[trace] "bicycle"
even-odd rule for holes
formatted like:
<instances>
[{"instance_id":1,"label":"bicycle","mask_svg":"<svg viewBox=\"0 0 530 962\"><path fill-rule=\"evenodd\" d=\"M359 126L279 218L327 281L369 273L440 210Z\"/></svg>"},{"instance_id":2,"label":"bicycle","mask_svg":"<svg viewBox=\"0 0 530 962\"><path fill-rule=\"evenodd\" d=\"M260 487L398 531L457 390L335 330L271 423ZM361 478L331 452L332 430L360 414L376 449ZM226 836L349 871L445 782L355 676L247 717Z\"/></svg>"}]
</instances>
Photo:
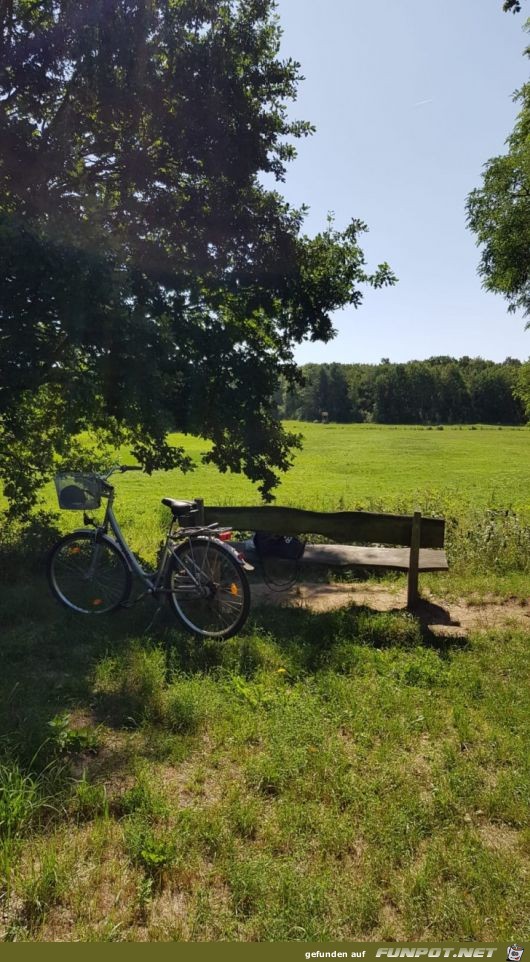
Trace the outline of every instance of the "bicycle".
<instances>
[{"instance_id":1,"label":"bicycle","mask_svg":"<svg viewBox=\"0 0 530 962\"><path fill-rule=\"evenodd\" d=\"M60 509L83 510L85 527L68 534L55 544L48 557L47 576L52 593L61 604L78 613L99 616L129 605L134 574L146 589L132 604L147 595L168 598L175 614L185 628L196 636L228 639L242 628L248 617L250 606L250 590L245 570L254 570L228 542L232 530L215 525L187 525L199 509L196 501L162 498L162 504L170 508L172 517L155 572L150 574L139 563L126 541L113 510L115 490L109 479L116 472L142 471L138 466L113 466L106 474L60 473L55 480ZM99 524L86 512L100 507L102 498L108 499L103 522Z\"/></svg>"}]
</instances>

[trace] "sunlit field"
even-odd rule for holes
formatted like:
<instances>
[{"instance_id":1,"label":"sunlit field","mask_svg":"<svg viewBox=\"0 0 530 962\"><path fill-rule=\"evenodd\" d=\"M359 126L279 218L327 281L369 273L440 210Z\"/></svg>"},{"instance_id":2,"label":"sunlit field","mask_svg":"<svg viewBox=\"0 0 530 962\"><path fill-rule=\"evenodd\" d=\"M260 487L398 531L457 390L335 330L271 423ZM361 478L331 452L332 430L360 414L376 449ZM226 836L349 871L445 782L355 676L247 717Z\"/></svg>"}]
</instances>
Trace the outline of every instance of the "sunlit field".
<instances>
[{"instance_id":1,"label":"sunlit field","mask_svg":"<svg viewBox=\"0 0 530 962\"><path fill-rule=\"evenodd\" d=\"M0 937L6 941L423 940L523 940L529 937L527 881L530 873L529 765L528 630L507 615L497 629L435 632L403 610L380 611L364 602L325 612L254 605L243 634L225 643L200 642L181 632L166 610L157 616L150 600L102 620L88 621L62 610L49 595L43 572L44 552L54 533L38 527L28 536L4 542L0 616L3 671L0 682ZM488 427L435 429L297 424L305 443L278 492L278 502L323 510L357 508L409 511L418 503L425 512L446 516L450 573L420 579L440 607L453 595L464 605L480 590L483 605L490 595L526 611L530 573L530 430ZM248 481L201 466L194 474L127 475L116 480L116 508L134 548L153 558L167 511L159 504L161 496L203 497L206 503L258 503L259 497ZM61 512L57 523L64 528L81 523L77 512ZM194 454L204 449L199 440L174 438ZM44 505L56 511L55 494L49 487Z\"/></svg>"},{"instance_id":2,"label":"sunlit field","mask_svg":"<svg viewBox=\"0 0 530 962\"><path fill-rule=\"evenodd\" d=\"M375 500L408 503L411 507L429 494L461 498L463 503L501 507L530 506L530 428L499 428L491 426L431 428L405 426L316 424L285 422L288 429L303 436L303 449L295 453L293 467L282 479L277 492L277 503L333 510L341 503L346 508L361 507ZM255 487L240 475L220 474L213 466L199 465L197 470L184 476L181 472L156 473L149 480L135 475L123 481L127 499L141 492L141 499L154 503L163 495L204 498L207 503L257 503L260 497ZM199 460L208 445L196 438L173 434L173 441Z\"/></svg>"},{"instance_id":3,"label":"sunlit field","mask_svg":"<svg viewBox=\"0 0 530 962\"><path fill-rule=\"evenodd\" d=\"M303 436L303 448L295 453L293 467L283 476L276 492L276 503L324 511L362 509L410 512L418 506L426 513L461 518L488 510L513 510L525 516L530 510L530 428L499 428L490 426L431 428L405 426L314 424L287 421L287 428ZM221 474L214 466L201 464L200 456L209 446L198 438L174 434L171 439L197 460L197 469L184 475L181 471L157 472L150 476L135 474L114 478L118 498L116 507L129 535L143 551L149 554L168 513L160 505L161 497L203 498L206 504L260 504L258 488L241 475L229 473ZM73 527L80 523L78 514L62 512L62 527ZM45 506L57 510L54 486L50 484L45 491ZM116 454L117 461L132 462L128 452L124 450Z\"/></svg>"}]
</instances>

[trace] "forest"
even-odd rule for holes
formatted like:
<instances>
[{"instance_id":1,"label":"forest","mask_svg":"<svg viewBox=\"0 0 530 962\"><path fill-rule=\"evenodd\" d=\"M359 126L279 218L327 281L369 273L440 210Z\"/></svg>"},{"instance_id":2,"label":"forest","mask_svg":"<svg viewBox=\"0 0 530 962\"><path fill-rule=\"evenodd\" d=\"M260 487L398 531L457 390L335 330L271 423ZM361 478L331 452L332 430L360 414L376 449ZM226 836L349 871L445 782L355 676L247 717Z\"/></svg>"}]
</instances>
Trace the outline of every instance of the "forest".
<instances>
[{"instance_id":1,"label":"forest","mask_svg":"<svg viewBox=\"0 0 530 962\"><path fill-rule=\"evenodd\" d=\"M529 365L510 357L499 363L480 358L439 356L420 361L414 360L404 363L393 363L383 358L379 364L307 364L302 367L302 377L297 387L290 387L283 381L275 395L280 418L308 421L327 420L340 423L368 422L396 424L449 424L482 423L516 425L525 424L530 413L525 403L525 384Z\"/></svg>"}]
</instances>

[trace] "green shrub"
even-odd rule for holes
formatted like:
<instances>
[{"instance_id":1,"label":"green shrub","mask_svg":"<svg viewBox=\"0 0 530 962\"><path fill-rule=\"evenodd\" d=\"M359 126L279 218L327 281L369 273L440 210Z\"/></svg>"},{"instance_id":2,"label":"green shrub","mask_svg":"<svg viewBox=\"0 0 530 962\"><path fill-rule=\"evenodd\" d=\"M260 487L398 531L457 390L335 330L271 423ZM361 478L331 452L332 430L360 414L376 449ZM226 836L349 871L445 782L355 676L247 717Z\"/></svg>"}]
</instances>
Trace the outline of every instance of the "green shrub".
<instances>
[{"instance_id":1,"label":"green shrub","mask_svg":"<svg viewBox=\"0 0 530 962\"><path fill-rule=\"evenodd\" d=\"M142 868L147 877L160 882L168 868L173 864L176 854L175 840L169 835L163 834L161 830L147 824L142 819L131 819L125 827L125 838L126 848L132 862Z\"/></svg>"},{"instance_id":2,"label":"green shrub","mask_svg":"<svg viewBox=\"0 0 530 962\"><path fill-rule=\"evenodd\" d=\"M70 716L66 711L57 715L48 722L48 728L50 732L50 744L62 753L88 752L95 753L100 745L100 737L97 731L89 727L74 730L70 726Z\"/></svg>"}]
</instances>

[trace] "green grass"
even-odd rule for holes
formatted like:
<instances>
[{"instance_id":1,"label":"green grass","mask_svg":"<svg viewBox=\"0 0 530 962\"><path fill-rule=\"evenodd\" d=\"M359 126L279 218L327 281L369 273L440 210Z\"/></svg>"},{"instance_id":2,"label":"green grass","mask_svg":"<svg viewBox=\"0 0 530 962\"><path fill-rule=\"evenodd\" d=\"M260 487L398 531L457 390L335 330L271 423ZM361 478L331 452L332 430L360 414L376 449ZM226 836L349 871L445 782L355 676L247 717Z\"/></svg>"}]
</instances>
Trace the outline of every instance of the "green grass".
<instances>
[{"instance_id":1,"label":"green grass","mask_svg":"<svg viewBox=\"0 0 530 962\"><path fill-rule=\"evenodd\" d=\"M456 638L424 634L413 616L352 607L321 615L302 610L256 609L245 634L222 645L196 642L178 633L167 616L155 636L142 634L146 614L139 609L94 626L67 616L51 602L40 607L38 623L28 607L20 612L17 628L4 636L4 669L0 683L5 783L10 789L4 841L4 939L46 941L175 940L496 939L529 936L525 889L530 865L529 700L521 696L530 682L527 633L511 629ZM65 713L84 738L48 739L49 721ZM17 685L18 699L8 699Z\"/></svg>"},{"instance_id":2,"label":"green grass","mask_svg":"<svg viewBox=\"0 0 530 962\"><path fill-rule=\"evenodd\" d=\"M529 595L526 582L530 561L530 428L464 427L435 428L374 425L328 425L287 422L289 428L304 433L304 449L296 454L293 468L285 475L277 493L277 503L325 511L354 509L409 513L418 506L424 514L446 518L446 542L452 575L427 579L425 584L435 584L446 596L456 595L463 587L482 596L496 590L502 597ZM196 471L183 475L180 471L156 472L151 476L133 474L114 478L117 494L116 510L126 536L141 555L153 563L161 535L168 520L168 511L159 504L162 497L202 497L206 504L259 504L257 489L241 475L221 474L212 466L199 465ZM174 435L173 439L198 460L206 445L197 438ZM63 511L57 517L62 531L80 526L80 513ZM51 484L45 490L43 508L57 512L55 490ZM39 531L32 531L28 543L30 557L39 553ZM117 452L117 460L130 461L126 451Z\"/></svg>"},{"instance_id":3,"label":"green grass","mask_svg":"<svg viewBox=\"0 0 530 962\"><path fill-rule=\"evenodd\" d=\"M92 623L61 610L48 594L42 571L42 552L52 534L37 524L23 539L3 546L5 587L0 596L2 671L0 681L0 937L7 941L425 940L448 939L484 941L530 937L527 907L530 875L529 633L513 626L456 637L442 628L433 633L403 611L382 612L355 606L319 614L303 609L255 608L242 635L223 644L197 641L181 633L167 611L151 626L151 602ZM422 586L442 595L477 604L485 594L527 600L530 550L527 429L434 430L372 426L303 425L307 443L277 501L322 509L364 507L409 511L415 504L446 517L450 574L422 577ZM179 474L118 478L118 513L136 550L154 558L164 516L160 496L201 496L211 503L258 501L249 483L202 468L185 479ZM78 514L63 512L60 524L79 524Z\"/></svg>"},{"instance_id":4,"label":"green grass","mask_svg":"<svg viewBox=\"0 0 530 962\"><path fill-rule=\"evenodd\" d=\"M295 454L293 467L284 477L277 493L278 503L333 511L340 502L345 509L362 508L379 499L407 503L411 509L417 501L424 503L426 496L480 506L530 508L530 427L519 428L483 426L446 427L442 429L410 426L314 424L286 421L286 428L303 435L303 449ZM202 497L210 504L259 503L259 495L255 486L241 475L222 474L213 466L200 464L200 457L210 446L198 438L176 434L171 439L199 462L197 469L184 475L179 471L157 472L150 478L131 474L115 481L123 504L135 509L137 518L157 510L161 496ZM55 504L55 495L49 490L50 503ZM124 449L121 458L131 461Z\"/></svg>"}]
</instances>

